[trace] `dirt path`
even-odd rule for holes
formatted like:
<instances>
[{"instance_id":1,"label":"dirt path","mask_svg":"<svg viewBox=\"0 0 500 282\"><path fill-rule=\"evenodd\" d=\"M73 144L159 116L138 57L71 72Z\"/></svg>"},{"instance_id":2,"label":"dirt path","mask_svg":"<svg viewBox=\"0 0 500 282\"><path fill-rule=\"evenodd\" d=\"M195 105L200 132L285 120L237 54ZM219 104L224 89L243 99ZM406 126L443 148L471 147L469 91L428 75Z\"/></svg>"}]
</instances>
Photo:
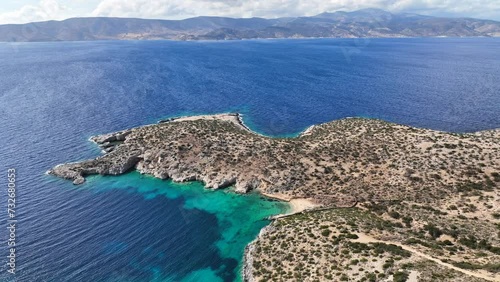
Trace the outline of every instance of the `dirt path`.
<instances>
[{"instance_id":1,"label":"dirt path","mask_svg":"<svg viewBox=\"0 0 500 282\"><path fill-rule=\"evenodd\" d=\"M500 281L500 275L491 276L483 271L479 271L475 272L467 270L460 268L448 263L446 263L438 259L426 254L419 251L411 247L402 244L397 242L379 240L362 233L356 233L359 238L352 241L363 243L380 243L391 244L399 246L405 250L406 250L417 256L430 260L440 265L460 272L464 274L489 281L493 281L496 282Z\"/></svg>"}]
</instances>

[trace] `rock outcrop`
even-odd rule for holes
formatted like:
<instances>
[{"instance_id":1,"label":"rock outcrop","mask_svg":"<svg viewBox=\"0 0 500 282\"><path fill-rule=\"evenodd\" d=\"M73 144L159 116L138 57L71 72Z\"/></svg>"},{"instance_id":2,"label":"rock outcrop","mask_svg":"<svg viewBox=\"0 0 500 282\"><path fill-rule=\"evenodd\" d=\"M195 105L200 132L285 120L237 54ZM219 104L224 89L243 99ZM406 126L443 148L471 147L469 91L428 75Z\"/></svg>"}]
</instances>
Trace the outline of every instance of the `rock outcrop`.
<instances>
[{"instance_id":1,"label":"rock outcrop","mask_svg":"<svg viewBox=\"0 0 500 282\"><path fill-rule=\"evenodd\" d=\"M399 125L378 120L358 118L348 118L310 127L305 133L295 138L271 138L251 132L242 122L238 113L169 119L160 123L90 138L105 150L105 154L93 160L55 166L49 173L67 179L71 179L76 184L83 184L85 176L94 174L118 175L134 169L161 179L171 179L175 181L202 181L207 188L215 189L233 186L237 192L244 193L256 189L271 195L276 194L298 198L312 198L318 203L327 205L350 206L358 202L411 200L417 202L431 202L456 192L463 185L473 184L491 188L500 180L500 131L495 130L471 134L454 134Z\"/></svg>"}]
</instances>

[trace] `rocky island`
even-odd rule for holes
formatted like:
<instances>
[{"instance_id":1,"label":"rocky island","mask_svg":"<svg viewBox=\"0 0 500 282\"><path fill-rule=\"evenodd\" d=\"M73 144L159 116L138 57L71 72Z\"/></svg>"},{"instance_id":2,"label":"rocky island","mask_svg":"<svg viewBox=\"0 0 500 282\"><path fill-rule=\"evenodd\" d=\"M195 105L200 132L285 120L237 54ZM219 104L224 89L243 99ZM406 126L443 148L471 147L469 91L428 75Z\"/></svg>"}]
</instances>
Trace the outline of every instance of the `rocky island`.
<instances>
[{"instance_id":1,"label":"rocky island","mask_svg":"<svg viewBox=\"0 0 500 282\"><path fill-rule=\"evenodd\" d=\"M103 149L104 154L96 159L58 165L47 173L81 184L91 174L118 175L133 170L159 178L177 181L202 181L209 190L233 186L236 192L243 193L256 190L267 196L289 201L304 200L311 204L307 210L276 218L247 249L245 255L244 280L252 281L500 281L500 195L497 187L500 182L500 129L467 134L456 134L416 128L366 118L348 118L313 126L294 138L272 138L252 132L243 123L238 113L168 119L154 124L90 138Z\"/></svg>"}]
</instances>

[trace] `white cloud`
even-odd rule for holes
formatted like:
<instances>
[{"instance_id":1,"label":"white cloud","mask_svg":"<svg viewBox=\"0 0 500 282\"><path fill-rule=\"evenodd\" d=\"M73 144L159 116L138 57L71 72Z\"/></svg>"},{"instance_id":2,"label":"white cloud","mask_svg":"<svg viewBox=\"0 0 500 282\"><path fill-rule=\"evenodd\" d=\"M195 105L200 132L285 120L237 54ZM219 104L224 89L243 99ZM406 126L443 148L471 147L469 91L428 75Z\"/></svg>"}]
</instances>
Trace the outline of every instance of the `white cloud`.
<instances>
[{"instance_id":1,"label":"white cloud","mask_svg":"<svg viewBox=\"0 0 500 282\"><path fill-rule=\"evenodd\" d=\"M187 6L183 0L159 0L155 1L139 0L132 1L110 0L103 0L91 14L93 16L125 17L157 18L162 18L189 14L190 9L188 4Z\"/></svg>"},{"instance_id":2,"label":"white cloud","mask_svg":"<svg viewBox=\"0 0 500 282\"><path fill-rule=\"evenodd\" d=\"M62 19L77 16L100 16L178 19L202 15L238 17L264 17L268 18L290 16L308 16L318 14L327 11L333 12L339 10L351 11L363 8L379 8L395 12L412 12L430 15L463 16L495 19L500 21L500 0L494 0L257 0L253 1L245 0L89 0L85 1L79 0L68 1L64 0L42 0L36 5L26 5L16 10L0 14L0 23L18 23L56 19ZM65 2L71 9L60 3Z\"/></svg>"},{"instance_id":3,"label":"white cloud","mask_svg":"<svg viewBox=\"0 0 500 282\"><path fill-rule=\"evenodd\" d=\"M310 15L319 13L332 8L337 9L349 6L357 6L361 7L363 5L352 5L352 2L341 0L333 1L311 0L261 0L255 1L233 0L157 0L153 1L149 0L103 0L91 14L95 16L111 16L171 18L182 18L202 15L219 16L242 17L270 17L291 16Z\"/></svg>"},{"instance_id":4,"label":"white cloud","mask_svg":"<svg viewBox=\"0 0 500 282\"><path fill-rule=\"evenodd\" d=\"M0 14L0 24L9 23L24 23L37 21L56 20L67 18L69 16L69 12L68 8L62 5L56 0L42 0L36 5L25 5L16 10Z\"/></svg>"},{"instance_id":5,"label":"white cloud","mask_svg":"<svg viewBox=\"0 0 500 282\"><path fill-rule=\"evenodd\" d=\"M463 16L500 19L500 1L496 0L375 0L328 0L259 0L253 1L233 0L103 0L91 14L95 16L107 16L153 18L167 18L176 19L202 15L240 17L273 17L314 15L326 11L345 10L349 11L364 8L379 8L397 12L403 11L434 15Z\"/></svg>"}]
</instances>

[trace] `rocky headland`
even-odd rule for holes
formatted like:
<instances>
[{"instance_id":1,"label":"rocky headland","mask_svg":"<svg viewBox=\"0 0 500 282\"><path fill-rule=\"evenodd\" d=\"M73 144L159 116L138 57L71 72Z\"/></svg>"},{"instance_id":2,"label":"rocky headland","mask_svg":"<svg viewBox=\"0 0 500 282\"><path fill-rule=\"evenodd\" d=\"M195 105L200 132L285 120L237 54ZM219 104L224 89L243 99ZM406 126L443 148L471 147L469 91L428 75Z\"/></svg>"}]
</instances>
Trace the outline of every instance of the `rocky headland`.
<instances>
[{"instance_id":1,"label":"rocky headland","mask_svg":"<svg viewBox=\"0 0 500 282\"><path fill-rule=\"evenodd\" d=\"M59 165L47 172L81 185L89 174L118 175L134 169L158 178L176 181L202 181L209 190L231 186L240 193L256 190L267 196L295 202L298 211L310 208L308 212L277 218L247 249L244 276L247 281L342 281L346 276L353 281L392 281L398 277L420 277L421 281L460 281L466 275L478 280L498 281L500 268L500 196L497 189L500 178L500 130L463 134L449 133L400 125L373 119L347 118L313 126L294 138L273 138L254 133L245 126L239 114L221 114L167 119L155 124L90 138L103 149L104 155L94 159ZM436 280L434 275L447 274ZM314 205L303 204L302 199Z\"/></svg>"},{"instance_id":2,"label":"rocky headland","mask_svg":"<svg viewBox=\"0 0 500 282\"><path fill-rule=\"evenodd\" d=\"M496 130L467 134L454 134L405 126L372 119L348 118L313 126L296 138L271 138L251 132L242 122L239 114L222 114L216 115L187 117L164 120L159 123L89 138L101 147L106 154L95 159L59 165L51 169L48 173L82 184L85 180L85 176L94 174L109 175L118 175L134 169L161 179L170 178L174 181L202 181L207 188L215 189L234 186L236 191L243 193L255 189L271 196L285 199L300 198L309 198L323 205L349 206L356 202L412 200L418 202L430 202L456 193L462 185L469 183L486 186L493 186L500 170L500 131Z\"/></svg>"}]
</instances>

